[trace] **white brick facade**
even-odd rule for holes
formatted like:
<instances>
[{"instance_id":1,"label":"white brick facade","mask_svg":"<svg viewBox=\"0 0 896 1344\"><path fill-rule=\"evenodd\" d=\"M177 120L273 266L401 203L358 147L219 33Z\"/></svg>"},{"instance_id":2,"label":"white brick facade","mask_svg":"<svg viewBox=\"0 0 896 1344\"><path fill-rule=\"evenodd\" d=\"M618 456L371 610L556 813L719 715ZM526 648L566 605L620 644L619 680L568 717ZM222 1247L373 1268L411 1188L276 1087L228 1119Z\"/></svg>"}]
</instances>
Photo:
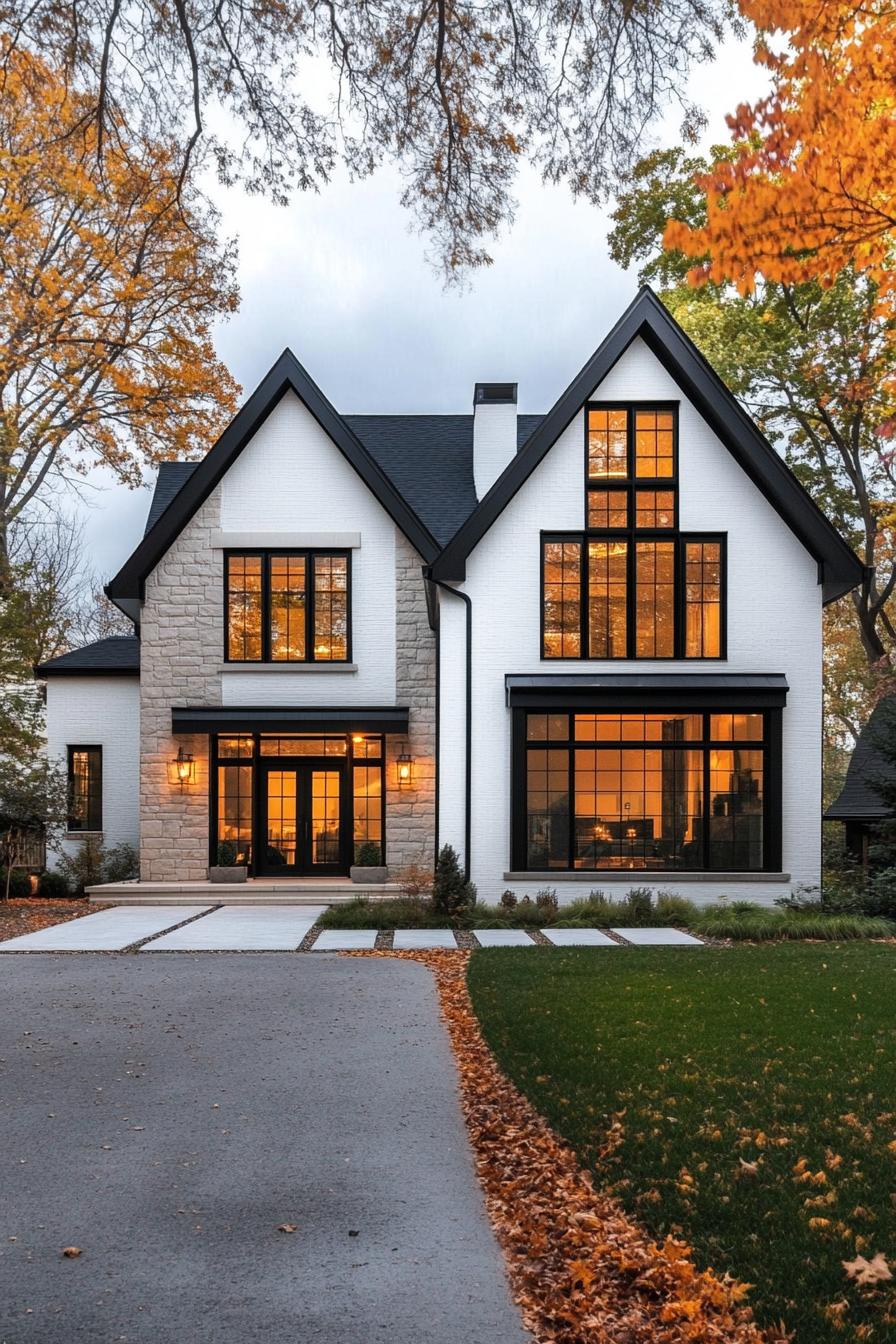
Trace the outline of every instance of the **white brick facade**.
<instances>
[{"instance_id":1,"label":"white brick facade","mask_svg":"<svg viewBox=\"0 0 896 1344\"><path fill-rule=\"evenodd\" d=\"M48 758L65 768L68 746L98 746L102 748L102 841L107 848L124 842L137 846L139 837L139 813L137 791L139 772L139 683L136 677L106 676L50 677L47 682L46 727ZM71 856L81 842L77 837L63 839L63 850ZM48 855L49 864L53 867L53 856Z\"/></svg>"}]
</instances>

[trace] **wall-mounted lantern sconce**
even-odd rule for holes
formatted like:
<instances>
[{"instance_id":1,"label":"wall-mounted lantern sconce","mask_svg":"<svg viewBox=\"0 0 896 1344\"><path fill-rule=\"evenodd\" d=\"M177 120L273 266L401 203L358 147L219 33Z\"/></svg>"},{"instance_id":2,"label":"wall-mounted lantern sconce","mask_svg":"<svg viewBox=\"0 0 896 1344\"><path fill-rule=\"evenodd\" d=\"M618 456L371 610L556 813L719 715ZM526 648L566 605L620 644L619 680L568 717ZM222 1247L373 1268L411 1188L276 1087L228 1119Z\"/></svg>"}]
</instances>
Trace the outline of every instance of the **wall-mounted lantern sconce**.
<instances>
[{"instance_id":1,"label":"wall-mounted lantern sconce","mask_svg":"<svg viewBox=\"0 0 896 1344\"><path fill-rule=\"evenodd\" d=\"M176 758L168 763L168 775L169 783L178 785L182 788L195 782L195 763L194 758L191 754L184 752L183 747L180 747Z\"/></svg>"},{"instance_id":2,"label":"wall-mounted lantern sconce","mask_svg":"<svg viewBox=\"0 0 896 1344\"><path fill-rule=\"evenodd\" d=\"M397 759L397 783L399 789L408 789L413 787L415 760L412 756L406 753L401 753Z\"/></svg>"}]
</instances>

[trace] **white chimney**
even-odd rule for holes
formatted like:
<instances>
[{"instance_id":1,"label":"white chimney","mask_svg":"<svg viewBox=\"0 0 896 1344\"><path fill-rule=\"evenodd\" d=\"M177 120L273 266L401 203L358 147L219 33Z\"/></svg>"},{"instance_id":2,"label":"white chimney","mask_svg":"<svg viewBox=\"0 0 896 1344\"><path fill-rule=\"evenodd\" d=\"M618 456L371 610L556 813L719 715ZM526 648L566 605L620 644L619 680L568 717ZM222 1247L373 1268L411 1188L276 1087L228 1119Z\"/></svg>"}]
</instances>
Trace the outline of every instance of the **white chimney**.
<instances>
[{"instance_id":1,"label":"white chimney","mask_svg":"<svg viewBox=\"0 0 896 1344\"><path fill-rule=\"evenodd\" d=\"M476 383L474 395L473 446L474 483L477 499L481 500L517 453L517 383Z\"/></svg>"}]
</instances>

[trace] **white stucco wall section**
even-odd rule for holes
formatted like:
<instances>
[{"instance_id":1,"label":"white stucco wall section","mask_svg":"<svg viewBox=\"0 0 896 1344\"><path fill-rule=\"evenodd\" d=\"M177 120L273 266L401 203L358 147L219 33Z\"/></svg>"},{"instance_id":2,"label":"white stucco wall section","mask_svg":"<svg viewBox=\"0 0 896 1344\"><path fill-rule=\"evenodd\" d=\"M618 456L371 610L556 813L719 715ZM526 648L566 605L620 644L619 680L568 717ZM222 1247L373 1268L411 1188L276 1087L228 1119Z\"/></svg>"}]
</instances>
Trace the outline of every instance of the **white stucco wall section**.
<instances>
[{"instance_id":1,"label":"white stucco wall section","mask_svg":"<svg viewBox=\"0 0 896 1344\"><path fill-rule=\"evenodd\" d=\"M320 668L259 672L245 669L221 672L222 702L227 705L302 704L386 705L395 703L395 524L295 393L287 393L231 466L220 484L220 533L252 534L260 539L270 534L273 545L284 545L284 537L313 534L319 547L330 534L333 546L345 546L345 533L359 534L360 543L351 554L352 670Z\"/></svg>"},{"instance_id":2,"label":"white stucco wall section","mask_svg":"<svg viewBox=\"0 0 896 1344\"><path fill-rule=\"evenodd\" d=\"M137 677L105 676L47 678L46 730L48 758L59 761L65 769L68 745L101 746L102 751L103 844L109 846L125 842L137 846L139 834L139 683ZM74 854L79 842L74 838L63 842L66 852ZM53 854L48 854L48 866L54 867Z\"/></svg>"},{"instance_id":3,"label":"white stucco wall section","mask_svg":"<svg viewBox=\"0 0 896 1344\"><path fill-rule=\"evenodd\" d=\"M584 412L580 412L468 558L465 588L473 602L473 687L472 876L483 898L495 899L507 884L522 894L526 884L503 880L510 861L510 713L504 702L505 673L563 673L591 671L785 672L791 689L783 716L783 870L791 875L790 885L818 882L820 858L822 602L816 563L724 447L640 338L633 344L593 395L595 399L679 400L680 521L682 530L728 533L728 657L725 662L692 660L661 662L540 660L540 532L583 528ZM441 793L454 787L447 775L463 774L455 745L463 729L448 663L463 659L463 640L448 639L442 630ZM671 874L660 885L700 900L726 894L771 901L786 890L785 882L680 883ZM463 848L454 805L445 800L439 839ZM590 874L580 882L557 885L562 900L601 886L602 874Z\"/></svg>"}]
</instances>

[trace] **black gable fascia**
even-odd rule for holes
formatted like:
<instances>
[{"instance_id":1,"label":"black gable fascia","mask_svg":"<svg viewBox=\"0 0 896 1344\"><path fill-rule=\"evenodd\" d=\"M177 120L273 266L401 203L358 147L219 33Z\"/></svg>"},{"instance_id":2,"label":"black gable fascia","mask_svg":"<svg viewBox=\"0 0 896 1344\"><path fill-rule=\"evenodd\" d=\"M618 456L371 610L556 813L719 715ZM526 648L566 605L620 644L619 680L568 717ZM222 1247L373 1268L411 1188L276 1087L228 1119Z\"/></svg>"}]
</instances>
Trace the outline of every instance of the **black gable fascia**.
<instances>
[{"instance_id":1,"label":"black gable fascia","mask_svg":"<svg viewBox=\"0 0 896 1344\"><path fill-rule=\"evenodd\" d=\"M593 355L546 416L432 566L433 578L460 582L465 576L466 558L634 340L642 338L759 489L818 563L825 602L847 593L863 580L864 569L858 558L807 493L686 334L646 285Z\"/></svg>"},{"instance_id":2,"label":"black gable fascia","mask_svg":"<svg viewBox=\"0 0 896 1344\"><path fill-rule=\"evenodd\" d=\"M291 352L286 349L208 453L201 461L105 590L110 599L136 599L142 597L145 579L286 393L294 392L329 436L400 529L428 563L438 555L438 544L358 439Z\"/></svg>"}]
</instances>

